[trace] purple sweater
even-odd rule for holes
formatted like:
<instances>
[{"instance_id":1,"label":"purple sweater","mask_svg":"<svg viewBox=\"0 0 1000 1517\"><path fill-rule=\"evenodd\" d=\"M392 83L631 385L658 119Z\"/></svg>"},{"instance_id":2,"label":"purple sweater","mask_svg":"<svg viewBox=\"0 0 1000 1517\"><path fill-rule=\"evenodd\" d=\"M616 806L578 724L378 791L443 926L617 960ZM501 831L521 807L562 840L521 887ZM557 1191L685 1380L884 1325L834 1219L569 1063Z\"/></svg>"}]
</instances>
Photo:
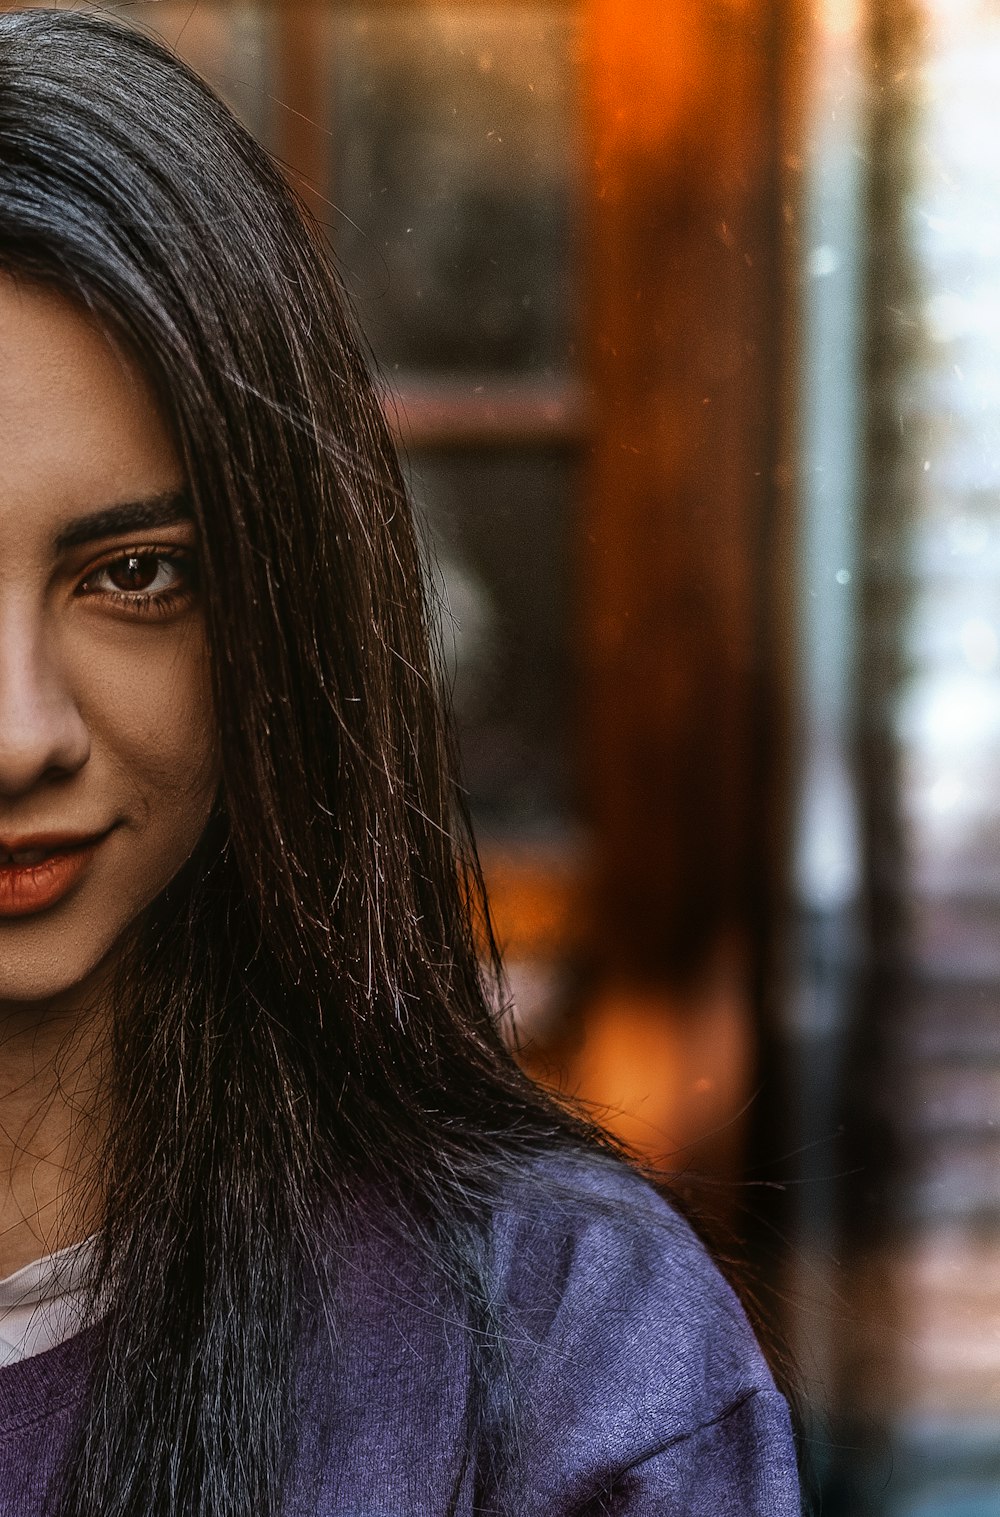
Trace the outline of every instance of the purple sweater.
<instances>
[{"instance_id":1,"label":"purple sweater","mask_svg":"<svg viewBox=\"0 0 1000 1517\"><path fill-rule=\"evenodd\" d=\"M632 1176L597 1172L568 1186L542 1209L513 1206L498 1218L497 1238L513 1375L522 1414L520 1452L490 1510L533 1517L799 1517L800 1501L789 1417L737 1300L683 1220ZM467 1332L385 1227L370 1226L340 1276L341 1298L332 1333L318 1333L303 1382L299 1446L287 1504L288 1517L473 1517L473 1473L463 1455L462 1418L467 1380ZM92 1329L43 1354L0 1369L0 1517L41 1517L48 1479L60 1460L82 1397L97 1336Z\"/></svg>"}]
</instances>

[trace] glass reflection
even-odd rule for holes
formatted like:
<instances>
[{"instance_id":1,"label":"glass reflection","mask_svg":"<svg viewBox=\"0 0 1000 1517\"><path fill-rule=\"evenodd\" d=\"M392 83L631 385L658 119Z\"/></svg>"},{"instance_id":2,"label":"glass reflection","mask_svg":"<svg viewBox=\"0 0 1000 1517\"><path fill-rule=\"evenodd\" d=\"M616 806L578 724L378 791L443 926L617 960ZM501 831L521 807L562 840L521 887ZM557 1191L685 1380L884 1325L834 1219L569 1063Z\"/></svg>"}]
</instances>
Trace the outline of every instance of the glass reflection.
<instances>
[{"instance_id":1,"label":"glass reflection","mask_svg":"<svg viewBox=\"0 0 1000 1517\"><path fill-rule=\"evenodd\" d=\"M398 369L515 370L564 367L572 346L574 126L573 18L563 7L337 8L332 16L336 161L332 197L338 209L335 242L368 335L383 363Z\"/></svg>"}]
</instances>

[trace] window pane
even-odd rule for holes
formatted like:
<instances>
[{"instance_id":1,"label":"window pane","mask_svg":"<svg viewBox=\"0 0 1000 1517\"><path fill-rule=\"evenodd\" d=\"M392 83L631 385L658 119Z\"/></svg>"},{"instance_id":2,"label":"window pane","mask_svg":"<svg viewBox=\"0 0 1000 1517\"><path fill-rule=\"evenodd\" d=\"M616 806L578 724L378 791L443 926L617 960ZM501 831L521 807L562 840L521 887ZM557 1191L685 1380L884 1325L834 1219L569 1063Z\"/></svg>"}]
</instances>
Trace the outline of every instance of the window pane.
<instances>
[{"instance_id":1,"label":"window pane","mask_svg":"<svg viewBox=\"0 0 1000 1517\"><path fill-rule=\"evenodd\" d=\"M438 587L444 598L443 641L452 669L466 780L476 818L492 833L536 836L560 829L571 806L565 769L572 682L568 641L568 513L575 482L573 466L566 454L546 451L446 451L420 452L411 462L411 480L428 525Z\"/></svg>"},{"instance_id":2,"label":"window pane","mask_svg":"<svg viewBox=\"0 0 1000 1517\"><path fill-rule=\"evenodd\" d=\"M515 370L563 367L570 358L574 147L573 62L574 24L562 9L525 7L350 8L336 11L332 21L335 83L335 241L363 322L381 359L389 368Z\"/></svg>"}]
</instances>

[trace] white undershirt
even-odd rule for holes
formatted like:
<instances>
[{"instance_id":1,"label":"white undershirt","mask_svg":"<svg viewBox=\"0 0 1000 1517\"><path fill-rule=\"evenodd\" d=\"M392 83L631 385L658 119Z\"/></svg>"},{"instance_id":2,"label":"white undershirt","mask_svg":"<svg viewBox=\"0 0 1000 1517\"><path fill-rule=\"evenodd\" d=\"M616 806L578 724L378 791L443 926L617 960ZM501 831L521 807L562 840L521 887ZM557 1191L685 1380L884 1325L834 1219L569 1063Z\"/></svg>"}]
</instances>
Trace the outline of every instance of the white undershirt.
<instances>
[{"instance_id":1,"label":"white undershirt","mask_svg":"<svg viewBox=\"0 0 1000 1517\"><path fill-rule=\"evenodd\" d=\"M0 1368L48 1350L80 1330L83 1324L86 1277L96 1239L90 1238L30 1263L0 1281Z\"/></svg>"}]
</instances>

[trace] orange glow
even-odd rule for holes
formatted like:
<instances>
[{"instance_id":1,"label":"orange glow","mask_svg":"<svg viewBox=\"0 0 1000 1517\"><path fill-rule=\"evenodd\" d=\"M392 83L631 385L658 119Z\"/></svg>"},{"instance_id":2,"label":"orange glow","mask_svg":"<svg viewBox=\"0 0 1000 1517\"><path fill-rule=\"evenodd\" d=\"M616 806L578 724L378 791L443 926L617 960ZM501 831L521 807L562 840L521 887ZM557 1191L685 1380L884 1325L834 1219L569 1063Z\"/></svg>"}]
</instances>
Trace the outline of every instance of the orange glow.
<instances>
[{"instance_id":1,"label":"orange glow","mask_svg":"<svg viewBox=\"0 0 1000 1517\"><path fill-rule=\"evenodd\" d=\"M695 7L685 3L665 4L663 0L590 0L584 28L583 61L589 77L591 109L599 126L597 170L606 178L606 192L612 196L621 191L616 183L614 161L619 153L643 155L662 152L676 139L682 123L693 113L698 115L706 81L711 75L703 55L706 40Z\"/></svg>"},{"instance_id":2,"label":"orange glow","mask_svg":"<svg viewBox=\"0 0 1000 1517\"><path fill-rule=\"evenodd\" d=\"M600 1121L646 1160L664 1169L728 1175L738 1172L744 1135L743 1117L750 1094L755 1051L743 956L730 945L720 950L706 975L686 993L614 985L597 994L584 1012L582 1044L568 1053L556 1075L528 1058L534 1074L588 1104Z\"/></svg>"},{"instance_id":3,"label":"orange glow","mask_svg":"<svg viewBox=\"0 0 1000 1517\"><path fill-rule=\"evenodd\" d=\"M564 959L583 939L585 883L582 866L573 859L556 856L547 859L535 851L523 856L509 850L485 850L483 859L494 929L501 948L513 958Z\"/></svg>"}]
</instances>

